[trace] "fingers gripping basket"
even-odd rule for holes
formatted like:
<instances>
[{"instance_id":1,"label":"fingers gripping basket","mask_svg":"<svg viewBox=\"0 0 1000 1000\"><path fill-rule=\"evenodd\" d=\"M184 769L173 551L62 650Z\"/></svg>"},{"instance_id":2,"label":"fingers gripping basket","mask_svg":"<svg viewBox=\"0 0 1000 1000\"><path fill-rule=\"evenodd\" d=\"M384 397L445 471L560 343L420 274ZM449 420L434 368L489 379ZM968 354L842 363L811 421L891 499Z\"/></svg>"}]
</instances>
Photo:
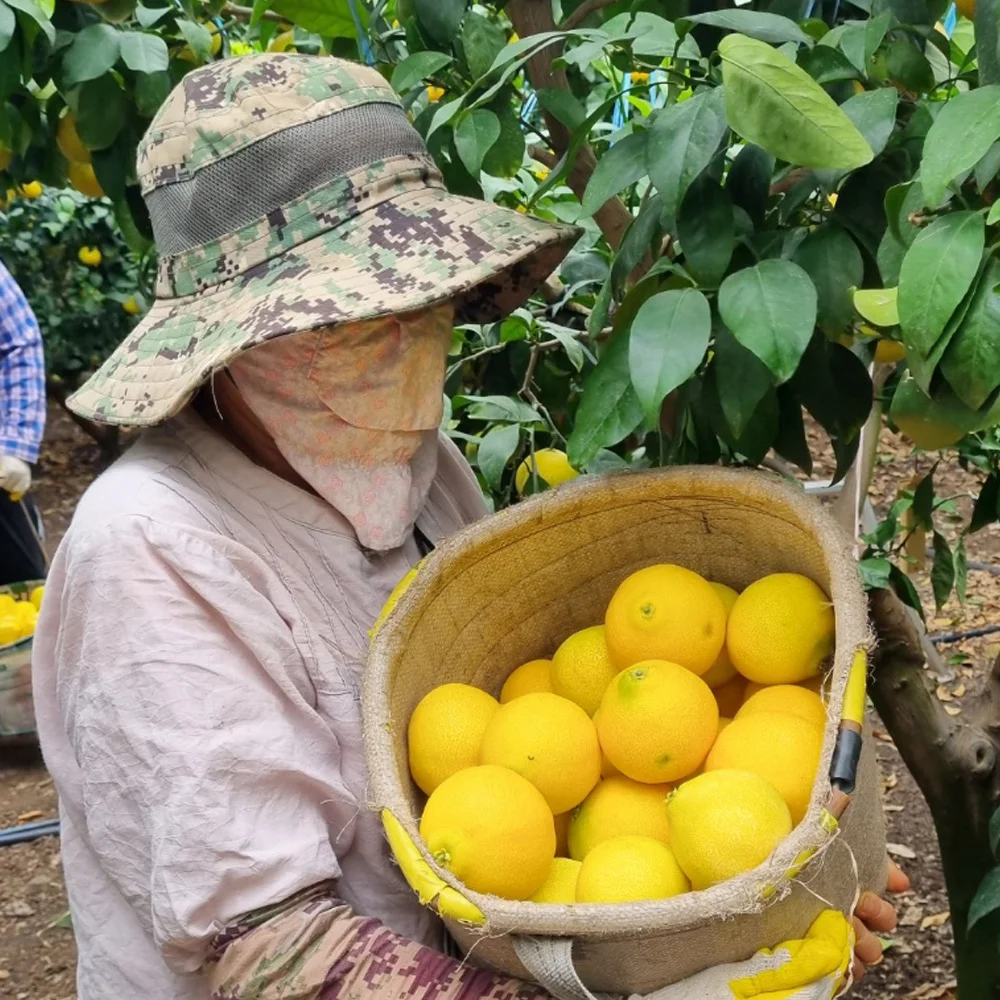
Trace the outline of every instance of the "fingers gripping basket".
<instances>
[{"instance_id":1,"label":"fingers gripping basket","mask_svg":"<svg viewBox=\"0 0 1000 1000\"><path fill-rule=\"evenodd\" d=\"M865 598L844 535L822 508L796 488L763 474L708 468L687 468L581 479L538 496L458 534L430 557L372 645L363 697L371 805L381 810L394 855L422 901L438 910L461 947L476 961L525 978L545 978L542 970L564 967L570 952L576 976L589 990L644 994L715 965L746 959L759 949L802 936L820 911L830 906L849 913L859 889L883 889L887 860L874 752L865 740L857 772L844 743L857 747L864 702L864 665L869 636ZM830 709L821 762L807 815L764 865L724 884L666 900L617 905L540 905L475 895L434 864L417 836L422 797L408 777L406 725L415 705L432 687L449 682L471 683L497 695L507 674L523 661L548 656L571 632L599 622L616 585L631 572L656 562L675 562L740 590L764 574L782 571L805 573L831 595L836 611L836 651L830 679ZM832 792L829 771L833 760L840 790Z\"/></svg>"}]
</instances>

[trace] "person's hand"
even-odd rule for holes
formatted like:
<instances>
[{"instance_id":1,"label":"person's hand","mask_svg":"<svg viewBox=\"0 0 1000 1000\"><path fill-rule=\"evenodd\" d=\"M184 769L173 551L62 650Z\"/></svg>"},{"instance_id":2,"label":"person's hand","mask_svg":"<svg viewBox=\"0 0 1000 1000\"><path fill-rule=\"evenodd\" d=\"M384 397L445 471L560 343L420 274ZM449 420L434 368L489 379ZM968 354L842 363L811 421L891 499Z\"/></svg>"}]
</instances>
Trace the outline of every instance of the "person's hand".
<instances>
[{"instance_id":1,"label":"person's hand","mask_svg":"<svg viewBox=\"0 0 1000 1000\"><path fill-rule=\"evenodd\" d=\"M0 488L15 496L22 495L27 492L31 484L31 468L27 463L13 456L0 455Z\"/></svg>"},{"instance_id":2,"label":"person's hand","mask_svg":"<svg viewBox=\"0 0 1000 1000\"><path fill-rule=\"evenodd\" d=\"M867 966L880 964L883 952L882 945L876 934L892 932L896 926L896 911L893 905L870 891L860 897L853 919L856 938L852 971L854 982L860 981L864 976ZM894 894L904 892L910 887L909 877L893 862L888 859L888 872L887 891Z\"/></svg>"}]
</instances>

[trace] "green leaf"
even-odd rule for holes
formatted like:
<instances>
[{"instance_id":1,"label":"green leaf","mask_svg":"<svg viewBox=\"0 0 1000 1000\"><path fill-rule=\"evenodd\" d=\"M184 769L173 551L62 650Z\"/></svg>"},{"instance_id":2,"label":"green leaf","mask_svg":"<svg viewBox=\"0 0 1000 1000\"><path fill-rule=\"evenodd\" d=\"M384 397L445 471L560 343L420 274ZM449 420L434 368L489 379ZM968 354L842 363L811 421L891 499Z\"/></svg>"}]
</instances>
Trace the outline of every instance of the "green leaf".
<instances>
[{"instance_id":1,"label":"green leaf","mask_svg":"<svg viewBox=\"0 0 1000 1000\"><path fill-rule=\"evenodd\" d=\"M975 22L975 39L979 81L980 85L992 84L1000 84L1000 10L996 4L985 1L976 5Z\"/></svg>"},{"instance_id":2,"label":"green leaf","mask_svg":"<svg viewBox=\"0 0 1000 1000\"><path fill-rule=\"evenodd\" d=\"M525 148L525 139L517 116L507 100L493 104L491 109L497 117L500 125L500 134L496 141L488 150L482 164L482 169L492 176L505 177L513 177L522 165Z\"/></svg>"},{"instance_id":3,"label":"green leaf","mask_svg":"<svg viewBox=\"0 0 1000 1000\"><path fill-rule=\"evenodd\" d=\"M12 39L17 26L16 21L16 17L11 9L7 4L0 0L0 53L6 50Z\"/></svg>"},{"instance_id":4,"label":"green leaf","mask_svg":"<svg viewBox=\"0 0 1000 1000\"><path fill-rule=\"evenodd\" d=\"M430 37L440 43L450 43L455 39L466 11L467 0L414 0L415 11L421 27L425 29Z\"/></svg>"},{"instance_id":5,"label":"green leaf","mask_svg":"<svg viewBox=\"0 0 1000 1000\"><path fill-rule=\"evenodd\" d=\"M945 201L949 184L960 175L972 169L1000 136L1000 85L990 85L962 93L952 98L942 107L928 133L924 145L920 177L926 205L931 208L937 208Z\"/></svg>"},{"instance_id":6,"label":"green leaf","mask_svg":"<svg viewBox=\"0 0 1000 1000\"><path fill-rule=\"evenodd\" d=\"M110 25L100 24L93 24L82 29L74 38L63 59L62 68L64 82L70 86L101 77L113 67L119 56L121 33Z\"/></svg>"},{"instance_id":7,"label":"green leaf","mask_svg":"<svg viewBox=\"0 0 1000 1000\"><path fill-rule=\"evenodd\" d=\"M431 51L422 51L408 56L399 63L392 72L391 84L396 93L403 94L420 85L427 79L452 62L452 57L444 53Z\"/></svg>"},{"instance_id":8,"label":"green leaf","mask_svg":"<svg viewBox=\"0 0 1000 1000\"><path fill-rule=\"evenodd\" d=\"M742 436L757 407L772 386L770 372L760 360L739 343L728 329L719 324L714 331L714 355L713 364L720 405L728 427L736 440Z\"/></svg>"},{"instance_id":9,"label":"green leaf","mask_svg":"<svg viewBox=\"0 0 1000 1000\"><path fill-rule=\"evenodd\" d=\"M500 121L492 111L485 109L475 109L460 119L454 129L454 139L456 150L466 169L474 178L478 178L484 157L500 136L501 130Z\"/></svg>"},{"instance_id":10,"label":"green leaf","mask_svg":"<svg viewBox=\"0 0 1000 1000\"><path fill-rule=\"evenodd\" d=\"M1000 520L1000 475L994 472L984 482L975 501L968 529L969 534L975 533L986 526Z\"/></svg>"},{"instance_id":11,"label":"green leaf","mask_svg":"<svg viewBox=\"0 0 1000 1000\"><path fill-rule=\"evenodd\" d=\"M135 84L135 94L136 106L139 114L145 117L152 117L167 98L173 86L169 73L163 73L143 74L138 77Z\"/></svg>"},{"instance_id":12,"label":"green leaf","mask_svg":"<svg viewBox=\"0 0 1000 1000\"><path fill-rule=\"evenodd\" d=\"M77 131L82 142L90 150L104 149L112 145L125 123L127 115L127 100L119 84L110 73L95 80L88 81L81 86L78 97L76 123Z\"/></svg>"},{"instance_id":13,"label":"green leaf","mask_svg":"<svg viewBox=\"0 0 1000 1000\"><path fill-rule=\"evenodd\" d=\"M212 57L211 49L212 43L212 37L210 33L203 25L191 20L180 20L177 27L200 63L204 63L210 61Z\"/></svg>"},{"instance_id":14,"label":"green leaf","mask_svg":"<svg viewBox=\"0 0 1000 1000\"><path fill-rule=\"evenodd\" d=\"M895 326L899 324L899 316L897 304L898 296L898 287L878 289L860 289L854 292L853 299L854 306L860 315L870 323L878 327L886 328Z\"/></svg>"},{"instance_id":15,"label":"green leaf","mask_svg":"<svg viewBox=\"0 0 1000 1000\"><path fill-rule=\"evenodd\" d=\"M701 292L693 289L680 289L660 292L645 301L636 315L631 328L628 358L631 381L647 420L651 423L655 421L664 398L696 372L707 351L711 333L711 311L708 301Z\"/></svg>"},{"instance_id":16,"label":"green leaf","mask_svg":"<svg viewBox=\"0 0 1000 1000\"><path fill-rule=\"evenodd\" d=\"M975 411L983 406L1000 383L1000 286L1000 261L991 257L964 319L948 345L941 362L941 372L961 401ZM977 215L980 225L983 220Z\"/></svg>"},{"instance_id":17,"label":"green leaf","mask_svg":"<svg viewBox=\"0 0 1000 1000\"><path fill-rule=\"evenodd\" d=\"M175 10L171 7L151 8L140 3L135 10L135 16L139 23L144 28L149 28L155 25L164 17L170 14Z\"/></svg>"},{"instance_id":18,"label":"green leaf","mask_svg":"<svg viewBox=\"0 0 1000 1000\"><path fill-rule=\"evenodd\" d=\"M919 233L906 253L901 267L898 300L899 317L905 343L924 358L930 353L977 274L985 245L985 232L982 214L972 212L958 212L941 217Z\"/></svg>"},{"instance_id":19,"label":"green leaf","mask_svg":"<svg viewBox=\"0 0 1000 1000\"><path fill-rule=\"evenodd\" d=\"M352 12L352 0L273 0L270 6L273 11L307 31L329 37L353 39L357 37L357 30ZM368 5L361 2L355 2L354 7L363 30L367 30L369 22Z\"/></svg>"},{"instance_id":20,"label":"green leaf","mask_svg":"<svg viewBox=\"0 0 1000 1000\"><path fill-rule=\"evenodd\" d=\"M917 524L927 530L933 530L934 488L933 480L936 464L928 474L923 477L914 490L912 505L913 516Z\"/></svg>"},{"instance_id":21,"label":"green leaf","mask_svg":"<svg viewBox=\"0 0 1000 1000\"><path fill-rule=\"evenodd\" d=\"M124 32L121 36L120 48L122 60L128 68L139 73L150 74L167 71L169 62L169 52L165 41L157 35L134 32Z\"/></svg>"},{"instance_id":22,"label":"green leaf","mask_svg":"<svg viewBox=\"0 0 1000 1000\"><path fill-rule=\"evenodd\" d=\"M632 53L637 56L660 57L674 57L676 51L677 58L698 60L701 52L691 35L686 35L678 47L678 34L673 24L661 16L645 11L627 11L611 18L603 24L603 29L610 37L626 36L632 39Z\"/></svg>"},{"instance_id":23,"label":"green leaf","mask_svg":"<svg viewBox=\"0 0 1000 1000\"><path fill-rule=\"evenodd\" d=\"M689 185L709 164L727 132L727 128L722 88L701 91L688 100L665 108L655 118L648 135L646 166L652 183L663 199L664 211L669 218L674 217Z\"/></svg>"},{"instance_id":24,"label":"green leaf","mask_svg":"<svg viewBox=\"0 0 1000 1000\"><path fill-rule=\"evenodd\" d=\"M967 932L971 931L976 924L981 920L992 914L1000 908L1000 865L989 871L981 882L969 907L967 923Z\"/></svg>"},{"instance_id":25,"label":"green leaf","mask_svg":"<svg viewBox=\"0 0 1000 1000\"><path fill-rule=\"evenodd\" d=\"M886 70L889 79L898 83L908 90L920 93L925 93L933 90L935 86L934 72L928 59L909 36L899 35L889 44L886 54Z\"/></svg>"},{"instance_id":26,"label":"green leaf","mask_svg":"<svg viewBox=\"0 0 1000 1000\"><path fill-rule=\"evenodd\" d=\"M963 534L959 539L958 543L954 551L954 562L955 578L954 587L957 598L962 605L966 605L967 593L968 569L968 558Z\"/></svg>"},{"instance_id":27,"label":"green leaf","mask_svg":"<svg viewBox=\"0 0 1000 1000\"><path fill-rule=\"evenodd\" d=\"M477 464L490 487L496 490L500 490L504 469L519 445L521 430L517 423L494 427L481 439L476 458Z\"/></svg>"},{"instance_id":28,"label":"green leaf","mask_svg":"<svg viewBox=\"0 0 1000 1000\"><path fill-rule=\"evenodd\" d=\"M737 133L790 163L808 167L854 169L871 161L874 154L863 136L821 87L799 66L766 44L740 35L729 35L719 44L719 53L723 61L723 75L728 122Z\"/></svg>"},{"instance_id":29,"label":"green leaf","mask_svg":"<svg viewBox=\"0 0 1000 1000\"><path fill-rule=\"evenodd\" d=\"M940 610L947 601L952 591L955 581L955 567L953 555L946 539L938 532L933 533L934 556L931 573L931 581L936 607Z\"/></svg>"},{"instance_id":30,"label":"green leaf","mask_svg":"<svg viewBox=\"0 0 1000 1000\"><path fill-rule=\"evenodd\" d=\"M996 858L1000 852L1000 808L996 808L991 816L988 826L988 833L991 851Z\"/></svg>"},{"instance_id":31,"label":"green leaf","mask_svg":"<svg viewBox=\"0 0 1000 1000\"><path fill-rule=\"evenodd\" d=\"M33 0L5 0L6 5L25 14L38 25L50 44L54 44L56 36L55 29L45 11Z\"/></svg>"},{"instance_id":32,"label":"green leaf","mask_svg":"<svg viewBox=\"0 0 1000 1000\"><path fill-rule=\"evenodd\" d=\"M812 335L817 313L817 292L809 276L801 267L787 260L766 260L753 267L744 269L727 277L720 287L718 305L723 320L739 342L757 356L771 371L778 383L786 382L794 373Z\"/></svg>"},{"instance_id":33,"label":"green leaf","mask_svg":"<svg viewBox=\"0 0 1000 1000\"><path fill-rule=\"evenodd\" d=\"M806 435L801 402L788 383L777 389L779 412L779 427L773 445L777 454L802 469L807 475L811 475L813 466L808 440Z\"/></svg>"},{"instance_id":34,"label":"green leaf","mask_svg":"<svg viewBox=\"0 0 1000 1000\"><path fill-rule=\"evenodd\" d=\"M839 107L865 139L872 151L877 155L885 149L895 126L898 97L897 91L890 87L884 87L855 95Z\"/></svg>"},{"instance_id":35,"label":"green leaf","mask_svg":"<svg viewBox=\"0 0 1000 1000\"><path fill-rule=\"evenodd\" d=\"M632 385L629 373L629 336L618 335L611 340L597 365L584 381L581 400L576 415L574 427L567 442L567 451L570 464L575 468L585 467L601 449L618 443L639 426L643 419L642 407Z\"/></svg>"},{"instance_id":36,"label":"green leaf","mask_svg":"<svg viewBox=\"0 0 1000 1000\"><path fill-rule=\"evenodd\" d=\"M526 424L537 423L540 419L539 414L529 404L511 397L496 395L487 396L457 397L455 401L468 402L467 414L472 419L484 420L492 422L510 422Z\"/></svg>"},{"instance_id":37,"label":"green leaf","mask_svg":"<svg viewBox=\"0 0 1000 1000\"><path fill-rule=\"evenodd\" d=\"M505 47L507 43L506 34L499 23L474 12L470 12L463 20L461 28L461 40L466 62L474 79L487 75L496 57Z\"/></svg>"},{"instance_id":38,"label":"green leaf","mask_svg":"<svg viewBox=\"0 0 1000 1000\"><path fill-rule=\"evenodd\" d=\"M809 234L791 257L811 277L817 293L819 326L832 336L845 332L852 326L854 315L852 290L862 283L864 275L864 263L859 249L849 234L834 222L828 222Z\"/></svg>"},{"instance_id":39,"label":"green leaf","mask_svg":"<svg viewBox=\"0 0 1000 1000\"><path fill-rule=\"evenodd\" d=\"M876 256L879 274L886 285L898 285L899 274L906 247L895 239L891 231L887 229L878 247Z\"/></svg>"},{"instance_id":40,"label":"green leaf","mask_svg":"<svg viewBox=\"0 0 1000 1000\"><path fill-rule=\"evenodd\" d=\"M557 87L540 89L536 92L540 105L566 127L574 131L582 126L587 117L586 109L576 97L568 91Z\"/></svg>"},{"instance_id":41,"label":"green leaf","mask_svg":"<svg viewBox=\"0 0 1000 1000\"><path fill-rule=\"evenodd\" d=\"M775 14L744 9L737 8L684 16L685 21L709 25L778 45L788 42L812 45L812 40L792 19Z\"/></svg>"},{"instance_id":42,"label":"green leaf","mask_svg":"<svg viewBox=\"0 0 1000 1000\"><path fill-rule=\"evenodd\" d=\"M885 197L885 207L888 225L895 239L905 248L909 247L922 229L912 221L911 217L920 212L923 207L923 198L922 189L918 181L913 181L890 188Z\"/></svg>"},{"instance_id":43,"label":"green leaf","mask_svg":"<svg viewBox=\"0 0 1000 1000\"><path fill-rule=\"evenodd\" d=\"M903 603L917 611L921 618L925 618L919 593L909 576L897 566L893 564L890 574L890 582L893 590Z\"/></svg>"},{"instance_id":44,"label":"green leaf","mask_svg":"<svg viewBox=\"0 0 1000 1000\"><path fill-rule=\"evenodd\" d=\"M800 49L797 62L817 83L824 85L859 78L860 72L840 50L827 45L819 44L810 49Z\"/></svg>"},{"instance_id":45,"label":"green leaf","mask_svg":"<svg viewBox=\"0 0 1000 1000\"><path fill-rule=\"evenodd\" d=\"M760 147L751 143L744 146L737 155L730 168L726 181L726 188L730 195L734 204L746 211L756 228L763 228L765 216L770 195L770 189L776 160L773 155Z\"/></svg>"},{"instance_id":46,"label":"green leaf","mask_svg":"<svg viewBox=\"0 0 1000 1000\"><path fill-rule=\"evenodd\" d=\"M991 207L986 220L986 225L993 225L1000 221L1000 200Z\"/></svg>"},{"instance_id":47,"label":"green leaf","mask_svg":"<svg viewBox=\"0 0 1000 1000\"><path fill-rule=\"evenodd\" d=\"M889 588L892 564L888 559L876 557L862 558L858 563L858 571L863 585L867 590L878 589L884 589Z\"/></svg>"},{"instance_id":48,"label":"green leaf","mask_svg":"<svg viewBox=\"0 0 1000 1000\"><path fill-rule=\"evenodd\" d=\"M600 158L589 181L582 200L584 214L593 215L610 199L646 175L646 154L648 133L643 130L637 130L621 139L609 148Z\"/></svg>"},{"instance_id":49,"label":"green leaf","mask_svg":"<svg viewBox=\"0 0 1000 1000\"><path fill-rule=\"evenodd\" d=\"M685 269L703 286L714 287L720 283L728 268L735 247L735 227L732 201L727 191L714 179L703 173L688 189L677 216L677 229L684 258Z\"/></svg>"}]
</instances>

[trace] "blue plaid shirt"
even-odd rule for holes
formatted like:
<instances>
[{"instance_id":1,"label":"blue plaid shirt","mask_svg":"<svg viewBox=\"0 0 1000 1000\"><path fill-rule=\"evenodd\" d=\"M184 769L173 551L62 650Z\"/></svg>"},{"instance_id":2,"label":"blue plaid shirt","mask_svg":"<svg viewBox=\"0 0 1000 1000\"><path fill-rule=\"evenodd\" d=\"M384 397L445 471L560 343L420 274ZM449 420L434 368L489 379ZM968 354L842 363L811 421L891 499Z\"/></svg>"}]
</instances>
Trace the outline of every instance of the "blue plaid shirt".
<instances>
[{"instance_id":1,"label":"blue plaid shirt","mask_svg":"<svg viewBox=\"0 0 1000 1000\"><path fill-rule=\"evenodd\" d=\"M0 454L15 457L29 463L37 460L44 429L46 412L44 357L40 332L36 319L23 293L6 268L0 262Z\"/></svg>"}]
</instances>

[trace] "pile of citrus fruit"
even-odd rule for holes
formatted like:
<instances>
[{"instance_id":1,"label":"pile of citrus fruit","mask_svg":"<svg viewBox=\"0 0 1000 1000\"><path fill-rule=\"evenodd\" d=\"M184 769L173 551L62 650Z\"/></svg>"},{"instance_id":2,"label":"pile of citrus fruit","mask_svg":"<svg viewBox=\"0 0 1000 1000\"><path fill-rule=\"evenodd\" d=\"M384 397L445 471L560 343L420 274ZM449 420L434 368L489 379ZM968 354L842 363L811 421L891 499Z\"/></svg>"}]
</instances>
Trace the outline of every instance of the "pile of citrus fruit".
<instances>
[{"instance_id":1,"label":"pile of citrus fruit","mask_svg":"<svg viewBox=\"0 0 1000 1000\"><path fill-rule=\"evenodd\" d=\"M553 903L622 902L664 898L713 885L761 864L805 814L816 775L827 715L820 688L823 669L834 650L834 610L825 593L811 579L792 573L770 574L738 593L678 565L661 564L639 570L621 583L608 605L604 622L569 636L549 658L522 664L509 675L498 699L471 685L448 683L429 692L414 709L408 728L409 765L414 781L428 797L419 830L432 856L471 890L511 899Z\"/></svg>"},{"instance_id":2,"label":"pile of citrus fruit","mask_svg":"<svg viewBox=\"0 0 1000 1000\"><path fill-rule=\"evenodd\" d=\"M0 593L0 646L11 644L33 635L44 590L44 586L38 586L32 590L28 596L19 600L9 593Z\"/></svg>"}]
</instances>

